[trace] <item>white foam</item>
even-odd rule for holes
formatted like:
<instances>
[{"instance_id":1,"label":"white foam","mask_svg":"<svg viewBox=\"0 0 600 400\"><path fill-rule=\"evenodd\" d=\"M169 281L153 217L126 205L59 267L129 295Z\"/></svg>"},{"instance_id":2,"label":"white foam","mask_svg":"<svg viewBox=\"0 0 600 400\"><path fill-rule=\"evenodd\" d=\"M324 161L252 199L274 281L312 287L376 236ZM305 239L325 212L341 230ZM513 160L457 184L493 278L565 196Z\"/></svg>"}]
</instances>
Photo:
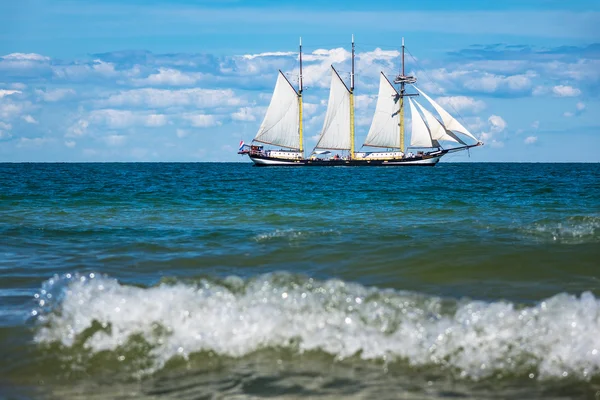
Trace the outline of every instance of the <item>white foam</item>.
<instances>
[{"instance_id":1,"label":"white foam","mask_svg":"<svg viewBox=\"0 0 600 400\"><path fill-rule=\"evenodd\" d=\"M331 229L330 230L314 231L303 231L291 229L287 229L283 230L276 229L276 230L268 232L258 234L254 236L254 240L258 242L266 242L275 239L286 239L292 241L303 239L308 237L317 236L335 235L339 235L339 232Z\"/></svg>"},{"instance_id":2,"label":"white foam","mask_svg":"<svg viewBox=\"0 0 600 400\"><path fill-rule=\"evenodd\" d=\"M570 217L562 221L540 221L534 224L525 230L543 238L550 239L556 242L571 244L576 244L590 242L600 242L600 217L592 216L577 216Z\"/></svg>"},{"instance_id":3,"label":"white foam","mask_svg":"<svg viewBox=\"0 0 600 400\"><path fill-rule=\"evenodd\" d=\"M363 359L407 360L412 365L436 364L461 371L462 376L479 379L501 372L530 375L544 379L570 377L584 380L600 373L600 300L585 292L579 297L566 294L559 294L533 307L518 308L507 302L464 301L459 303L414 293L369 288L336 280L321 282L279 274L264 276L248 281L230 277L222 283L201 282L196 285L182 283L145 288L123 285L108 277L71 276L53 279L46 284L36 300L44 299L44 305L36 309L41 325L35 337L36 342L58 342L71 347L76 338L95 321L111 328L110 333L98 331L87 340L85 346L92 352L117 349L134 334L141 334L153 346L154 368L159 368L172 357L202 351L212 351L218 354L239 357L265 347L296 346L299 351L321 350L341 358L357 355ZM156 326L164 328L162 334L157 333Z\"/></svg>"}]
</instances>

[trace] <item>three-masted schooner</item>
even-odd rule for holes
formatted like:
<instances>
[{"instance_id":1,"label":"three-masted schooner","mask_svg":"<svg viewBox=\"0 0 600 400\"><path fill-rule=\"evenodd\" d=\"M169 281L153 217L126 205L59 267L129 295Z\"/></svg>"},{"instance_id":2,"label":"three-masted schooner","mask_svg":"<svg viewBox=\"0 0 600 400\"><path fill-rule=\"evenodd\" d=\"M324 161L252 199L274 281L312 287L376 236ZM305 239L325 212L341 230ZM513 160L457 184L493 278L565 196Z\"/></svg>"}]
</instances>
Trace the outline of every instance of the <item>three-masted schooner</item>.
<instances>
[{"instance_id":1,"label":"three-masted schooner","mask_svg":"<svg viewBox=\"0 0 600 400\"><path fill-rule=\"evenodd\" d=\"M419 88L415 86L417 93L406 93L406 85L416 85L416 77L406 75L404 58L405 46L402 38L402 71L393 81L400 87L397 89L381 71L378 96L372 123L363 146L378 148L382 150L366 152L355 151L354 101L354 64L355 54L354 35L352 38L350 88L346 85L335 68L331 65L331 84L327 109L322 130L316 145L309 156L305 157L303 145L302 102L303 81L302 72L302 40L299 47L299 81L297 90L280 69L272 98L263 121L251 145L241 144L238 154L248 155L256 166L435 166L445 154L472 148L483 144L458 121ZM405 154L405 99L408 100L412 121L410 143ZM438 116L429 111L411 97L423 96L437 112ZM460 144L455 147L442 148L441 141ZM331 155L332 151L348 151L347 156ZM280 147L272 150L265 149L264 145ZM463 136L473 140L475 144L469 144Z\"/></svg>"}]
</instances>

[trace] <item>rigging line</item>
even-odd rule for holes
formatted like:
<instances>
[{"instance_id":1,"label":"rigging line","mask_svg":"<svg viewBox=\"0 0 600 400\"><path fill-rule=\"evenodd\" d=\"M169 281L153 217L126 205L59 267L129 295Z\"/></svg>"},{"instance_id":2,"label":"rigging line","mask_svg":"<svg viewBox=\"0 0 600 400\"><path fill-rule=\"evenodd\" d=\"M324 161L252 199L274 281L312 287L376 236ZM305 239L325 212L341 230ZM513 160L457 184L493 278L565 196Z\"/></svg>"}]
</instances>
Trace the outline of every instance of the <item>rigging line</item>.
<instances>
[{"instance_id":1,"label":"rigging line","mask_svg":"<svg viewBox=\"0 0 600 400\"><path fill-rule=\"evenodd\" d=\"M429 75L426 72L426 71L409 51L405 49L405 51L409 54L412 59L418 66L426 77L432 82L439 88L442 89L441 86L436 83L435 80L431 79ZM461 119L463 124L467 125L467 124L462 116L459 112L453 105L451 102L449 104L458 117Z\"/></svg>"}]
</instances>

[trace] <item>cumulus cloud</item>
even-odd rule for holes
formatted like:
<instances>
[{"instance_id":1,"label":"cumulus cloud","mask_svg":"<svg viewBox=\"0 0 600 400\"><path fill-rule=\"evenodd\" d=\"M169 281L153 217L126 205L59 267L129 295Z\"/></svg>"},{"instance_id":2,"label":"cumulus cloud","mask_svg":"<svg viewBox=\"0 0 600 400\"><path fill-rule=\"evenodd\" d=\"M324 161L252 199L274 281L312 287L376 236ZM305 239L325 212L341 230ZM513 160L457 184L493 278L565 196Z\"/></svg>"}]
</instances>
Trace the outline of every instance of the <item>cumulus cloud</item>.
<instances>
[{"instance_id":1,"label":"cumulus cloud","mask_svg":"<svg viewBox=\"0 0 600 400\"><path fill-rule=\"evenodd\" d=\"M0 89L0 98L4 98L3 97L12 95L16 94L20 94L23 92L19 90L12 90Z\"/></svg>"},{"instance_id":2,"label":"cumulus cloud","mask_svg":"<svg viewBox=\"0 0 600 400\"><path fill-rule=\"evenodd\" d=\"M191 114L184 117L184 118L189 121L192 126L200 128L205 128L210 127L217 126L222 124L215 115L195 114Z\"/></svg>"},{"instance_id":3,"label":"cumulus cloud","mask_svg":"<svg viewBox=\"0 0 600 400\"><path fill-rule=\"evenodd\" d=\"M533 144L537 142L538 138L537 136L528 136L524 141L525 144Z\"/></svg>"},{"instance_id":4,"label":"cumulus cloud","mask_svg":"<svg viewBox=\"0 0 600 400\"><path fill-rule=\"evenodd\" d=\"M133 79L133 83L137 85L147 85L170 86L186 86L193 85L202 78L203 74L199 73L187 73L175 69L165 68L159 68L157 73L149 75L148 77L144 78Z\"/></svg>"},{"instance_id":5,"label":"cumulus cloud","mask_svg":"<svg viewBox=\"0 0 600 400\"><path fill-rule=\"evenodd\" d=\"M257 120L255 115L253 115L252 108L248 107L244 107L239 109L231 115L233 120L242 121L248 121L248 122Z\"/></svg>"},{"instance_id":6,"label":"cumulus cloud","mask_svg":"<svg viewBox=\"0 0 600 400\"><path fill-rule=\"evenodd\" d=\"M0 117L6 120L11 119L19 115L23 112L25 108L25 104L21 103L7 102L9 103L0 103Z\"/></svg>"},{"instance_id":7,"label":"cumulus cloud","mask_svg":"<svg viewBox=\"0 0 600 400\"><path fill-rule=\"evenodd\" d=\"M262 52L264 53L253 54L249 54L243 55L243 58L246 59L250 60L261 57L278 57L291 56L295 56L298 54L295 52Z\"/></svg>"},{"instance_id":8,"label":"cumulus cloud","mask_svg":"<svg viewBox=\"0 0 600 400\"><path fill-rule=\"evenodd\" d=\"M79 82L87 79L100 78L106 79L118 77L124 74L116 70L116 64L105 62L101 60L97 59L91 62L75 63L68 65L56 65L52 67L52 70L55 78L62 80L69 80Z\"/></svg>"},{"instance_id":9,"label":"cumulus cloud","mask_svg":"<svg viewBox=\"0 0 600 400\"><path fill-rule=\"evenodd\" d=\"M38 124L38 122L35 118L28 114L21 117L25 122L32 124Z\"/></svg>"},{"instance_id":10,"label":"cumulus cloud","mask_svg":"<svg viewBox=\"0 0 600 400\"><path fill-rule=\"evenodd\" d=\"M130 127L136 125L142 125L148 127L157 127L165 125L167 123L167 119L165 115L159 114L140 112L134 112L127 110L103 109L101 110L95 110L90 113L89 117L91 123L103 124L110 128L118 129Z\"/></svg>"},{"instance_id":11,"label":"cumulus cloud","mask_svg":"<svg viewBox=\"0 0 600 400\"><path fill-rule=\"evenodd\" d=\"M585 110L586 109L586 105L582 102L578 102L576 105L576 107L577 111L581 112Z\"/></svg>"},{"instance_id":12,"label":"cumulus cloud","mask_svg":"<svg viewBox=\"0 0 600 400\"><path fill-rule=\"evenodd\" d=\"M502 117L495 115L493 115L488 118L488 121L490 124L492 132L498 133L504 131L507 125L505 121Z\"/></svg>"},{"instance_id":13,"label":"cumulus cloud","mask_svg":"<svg viewBox=\"0 0 600 400\"><path fill-rule=\"evenodd\" d=\"M552 88L552 92L555 96L562 97L575 97L580 95L582 92L578 89L571 86L563 85L557 85L559 86L555 86Z\"/></svg>"},{"instance_id":14,"label":"cumulus cloud","mask_svg":"<svg viewBox=\"0 0 600 400\"><path fill-rule=\"evenodd\" d=\"M466 89L488 93L503 92L523 92L528 91L532 88L531 74L526 74L507 76L497 75L485 72L482 74L476 72L470 75L476 75L462 83Z\"/></svg>"},{"instance_id":15,"label":"cumulus cloud","mask_svg":"<svg viewBox=\"0 0 600 400\"><path fill-rule=\"evenodd\" d=\"M540 124L539 120L535 120L537 121L534 121L531 125L532 128L537 130L539 128Z\"/></svg>"},{"instance_id":16,"label":"cumulus cloud","mask_svg":"<svg viewBox=\"0 0 600 400\"><path fill-rule=\"evenodd\" d=\"M79 119L67 129L66 137L77 137L82 136L86 133L89 126L89 121L85 119Z\"/></svg>"},{"instance_id":17,"label":"cumulus cloud","mask_svg":"<svg viewBox=\"0 0 600 400\"><path fill-rule=\"evenodd\" d=\"M55 89L50 89L44 90L36 89L35 92L38 97L42 100L48 102L56 102L64 99L70 96L75 95L75 90L68 88L59 88Z\"/></svg>"},{"instance_id":18,"label":"cumulus cloud","mask_svg":"<svg viewBox=\"0 0 600 400\"><path fill-rule=\"evenodd\" d=\"M491 115L488 119L488 127L487 132L483 132L481 135L481 139L493 147L503 147L504 143L497 136L506 130L507 124L505 120L501 117L497 115Z\"/></svg>"},{"instance_id":19,"label":"cumulus cloud","mask_svg":"<svg viewBox=\"0 0 600 400\"><path fill-rule=\"evenodd\" d=\"M2 57L3 59L8 60L17 60L38 61L46 61L50 60L50 58L39 54L33 53L12 53Z\"/></svg>"},{"instance_id":20,"label":"cumulus cloud","mask_svg":"<svg viewBox=\"0 0 600 400\"><path fill-rule=\"evenodd\" d=\"M173 90L149 88L124 90L96 102L96 105L112 107L140 107L163 108L187 106L192 106L196 108L211 108L227 106L237 106L242 104L242 100L232 89L205 89L197 88Z\"/></svg>"},{"instance_id":21,"label":"cumulus cloud","mask_svg":"<svg viewBox=\"0 0 600 400\"><path fill-rule=\"evenodd\" d=\"M467 111L472 113L476 113L483 110L486 106L484 102L480 100L477 100L471 97L463 96L446 96L436 98L436 101L443 107L449 110L453 110L459 112L463 112Z\"/></svg>"}]
</instances>

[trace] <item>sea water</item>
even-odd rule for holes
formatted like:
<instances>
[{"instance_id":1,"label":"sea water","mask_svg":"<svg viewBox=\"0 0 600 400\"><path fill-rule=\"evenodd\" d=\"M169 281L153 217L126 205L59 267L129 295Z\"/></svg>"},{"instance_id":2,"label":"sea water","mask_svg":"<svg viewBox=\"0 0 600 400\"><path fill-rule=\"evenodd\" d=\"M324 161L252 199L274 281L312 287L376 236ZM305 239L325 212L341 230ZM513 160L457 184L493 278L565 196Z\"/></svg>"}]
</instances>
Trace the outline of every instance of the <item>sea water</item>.
<instances>
[{"instance_id":1,"label":"sea water","mask_svg":"<svg viewBox=\"0 0 600 400\"><path fill-rule=\"evenodd\" d=\"M245 163L26 164L0 164L0 398L121 398L248 398L323 399L379 397L383 399L502 398L600 398L600 164L504 164L442 163L434 168L407 167L389 168L257 168Z\"/></svg>"}]
</instances>

